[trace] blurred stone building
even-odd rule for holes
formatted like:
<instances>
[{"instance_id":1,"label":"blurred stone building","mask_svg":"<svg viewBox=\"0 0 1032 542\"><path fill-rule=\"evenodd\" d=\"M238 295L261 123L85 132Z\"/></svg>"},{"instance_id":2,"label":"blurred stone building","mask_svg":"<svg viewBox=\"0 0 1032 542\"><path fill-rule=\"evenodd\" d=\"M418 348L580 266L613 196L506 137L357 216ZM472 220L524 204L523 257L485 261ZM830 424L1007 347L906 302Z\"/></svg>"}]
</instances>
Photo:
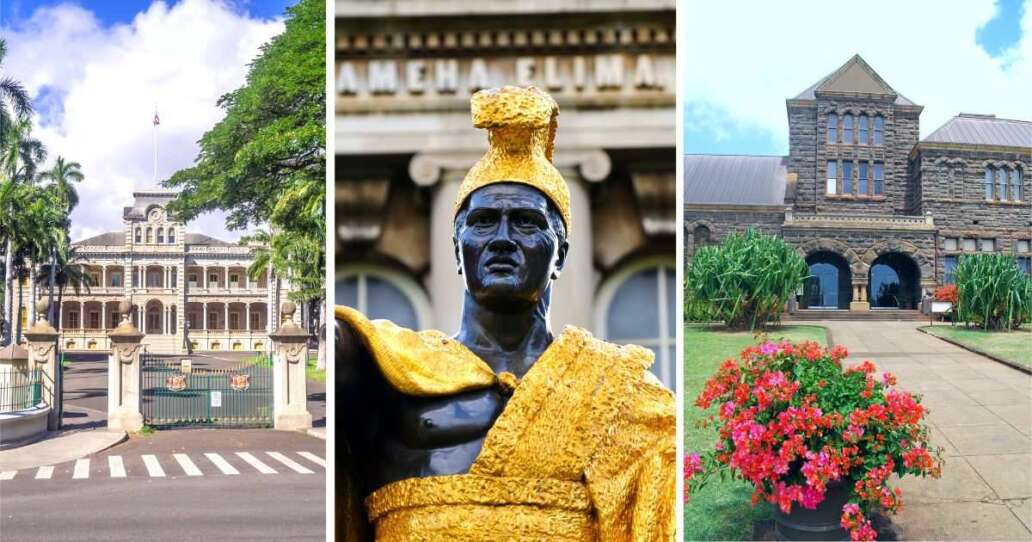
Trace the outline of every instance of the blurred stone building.
<instances>
[{"instance_id":1,"label":"blurred stone building","mask_svg":"<svg viewBox=\"0 0 1032 542\"><path fill-rule=\"evenodd\" d=\"M552 319L557 328L573 323L615 342L632 342L650 347L658 354L654 372L672 388L677 317L675 273L675 1L667 0L526 3L511 1L407 1L377 2L337 1L336 40L335 86L336 90L336 303L354 306L375 318L388 318L406 327L458 331L463 283L457 274L453 244L452 206L461 179L486 149L486 132L472 128L468 100L477 89L509 85L534 85L549 92L561 106L554 161L570 185L573 207L571 249L565 269L554 290Z\"/></svg>"},{"instance_id":2,"label":"blurred stone building","mask_svg":"<svg viewBox=\"0 0 1032 542\"><path fill-rule=\"evenodd\" d=\"M923 108L894 90L859 56L855 57L786 103L789 123L789 156L686 155L685 159L685 254L688 259L699 246L719 241L730 232L751 228L785 237L807 261L811 275L797 300L800 308L867 310L874 308L915 310L923 293L950 282L958 259L967 253L996 252L1014 254L1023 270L1029 274L1032 236L1032 198L1027 174L1032 166L1032 122L961 113L919 141L919 117Z\"/></svg>"}]
</instances>

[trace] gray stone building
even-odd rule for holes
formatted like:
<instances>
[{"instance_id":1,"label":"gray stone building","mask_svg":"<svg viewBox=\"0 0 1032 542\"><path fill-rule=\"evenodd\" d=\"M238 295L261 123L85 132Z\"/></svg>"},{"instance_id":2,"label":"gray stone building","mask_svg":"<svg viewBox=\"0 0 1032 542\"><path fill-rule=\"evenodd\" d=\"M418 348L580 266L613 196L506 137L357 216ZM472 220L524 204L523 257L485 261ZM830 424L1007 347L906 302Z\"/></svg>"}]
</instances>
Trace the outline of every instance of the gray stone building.
<instances>
[{"instance_id":1,"label":"gray stone building","mask_svg":"<svg viewBox=\"0 0 1032 542\"><path fill-rule=\"evenodd\" d=\"M786 103L789 125L789 156L739 156L689 155L685 157L685 254L688 259L698 246L718 241L730 232L751 228L785 237L806 259L812 273L798 299L800 308L829 308L861 311L873 308L915 309L923 293L952 280L952 271L961 255L976 252L1013 252L1026 273L1030 271L1032 228L1032 198L1027 174L1032 166L1032 122L997 118L992 115L959 114L925 138L919 140L919 119L922 107L892 89L860 56L855 57Z\"/></svg>"},{"instance_id":2,"label":"gray stone building","mask_svg":"<svg viewBox=\"0 0 1032 542\"><path fill-rule=\"evenodd\" d=\"M469 98L477 89L507 85L535 85L550 93L560 106L554 162L570 185L573 213L570 255L553 296L552 322L560 330L565 323L580 326L614 342L632 342L652 348L657 353L656 375L673 388L676 327L676 192L675 33L674 0L600 1L557 0L549 3L428 1L371 2L337 1L335 86L336 90L336 301L414 329L435 328L450 333L458 329L463 285L454 265L452 206L460 181L486 149L486 132L471 127Z\"/></svg>"}]
</instances>

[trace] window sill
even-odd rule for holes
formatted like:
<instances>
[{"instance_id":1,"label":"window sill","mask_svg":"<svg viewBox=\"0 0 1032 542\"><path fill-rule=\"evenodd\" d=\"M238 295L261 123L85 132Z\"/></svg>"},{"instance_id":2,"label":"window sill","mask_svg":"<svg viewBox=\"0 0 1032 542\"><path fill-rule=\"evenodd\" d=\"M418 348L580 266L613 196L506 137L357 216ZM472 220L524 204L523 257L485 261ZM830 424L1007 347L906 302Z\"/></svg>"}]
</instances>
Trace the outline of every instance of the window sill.
<instances>
[{"instance_id":1,"label":"window sill","mask_svg":"<svg viewBox=\"0 0 1032 542\"><path fill-rule=\"evenodd\" d=\"M826 199L845 201L885 201L887 198L883 195L864 195L842 194L825 194Z\"/></svg>"}]
</instances>

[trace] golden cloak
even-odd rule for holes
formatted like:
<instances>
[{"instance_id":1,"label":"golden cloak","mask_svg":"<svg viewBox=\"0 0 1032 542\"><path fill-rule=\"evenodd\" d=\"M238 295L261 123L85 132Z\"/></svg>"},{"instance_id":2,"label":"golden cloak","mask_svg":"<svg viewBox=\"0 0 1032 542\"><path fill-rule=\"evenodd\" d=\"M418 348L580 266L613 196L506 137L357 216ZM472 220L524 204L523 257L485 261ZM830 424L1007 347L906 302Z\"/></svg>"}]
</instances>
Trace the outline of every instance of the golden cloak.
<instances>
[{"instance_id":1,"label":"golden cloak","mask_svg":"<svg viewBox=\"0 0 1032 542\"><path fill-rule=\"evenodd\" d=\"M648 372L654 354L639 346L619 346L593 338L586 330L570 326L559 335L518 383L508 373L496 376L487 364L458 342L437 331L414 332L384 320L370 321L353 309L338 306L335 314L355 329L388 382L402 393L421 396L439 396L495 386L514 387L510 400L487 435L482 450L467 474L404 479L376 490L361 503L353 493L344 472L342 531L345 542L368 540L362 533L370 529L376 542L448 540L463 541L673 541L675 534L676 463L674 395Z\"/></svg>"}]
</instances>

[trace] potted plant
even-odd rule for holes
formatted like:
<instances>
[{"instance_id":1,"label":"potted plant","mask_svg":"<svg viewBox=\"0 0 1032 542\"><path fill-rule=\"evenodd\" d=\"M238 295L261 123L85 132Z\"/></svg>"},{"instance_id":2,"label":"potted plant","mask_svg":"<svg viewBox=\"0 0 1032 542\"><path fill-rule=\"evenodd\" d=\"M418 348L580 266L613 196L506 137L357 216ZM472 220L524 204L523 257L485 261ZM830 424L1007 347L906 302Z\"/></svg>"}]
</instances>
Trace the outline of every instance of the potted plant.
<instances>
[{"instance_id":1,"label":"potted plant","mask_svg":"<svg viewBox=\"0 0 1032 542\"><path fill-rule=\"evenodd\" d=\"M785 342L747 347L737 359L727 359L705 385L695 404L702 409L717 407L706 423L715 423L719 433L715 449L700 455L690 454L685 458L686 494L704 484L709 476L720 471L745 480L754 486L753 505L762 499L776 505L775 530L779 539L831 539L873 540L876 534L867 515L876 508L894 512L901 508L901 490L888 485L891 474L939 477L941 473L941 449L930 447L928 429L923 420L927 412L917 396L895 389L895 377L888 372L875 379L875 366L869 361L844 370L841 364L848 351L839 345L827 351L814 342Z\"/></svg>"}]
</instances>

